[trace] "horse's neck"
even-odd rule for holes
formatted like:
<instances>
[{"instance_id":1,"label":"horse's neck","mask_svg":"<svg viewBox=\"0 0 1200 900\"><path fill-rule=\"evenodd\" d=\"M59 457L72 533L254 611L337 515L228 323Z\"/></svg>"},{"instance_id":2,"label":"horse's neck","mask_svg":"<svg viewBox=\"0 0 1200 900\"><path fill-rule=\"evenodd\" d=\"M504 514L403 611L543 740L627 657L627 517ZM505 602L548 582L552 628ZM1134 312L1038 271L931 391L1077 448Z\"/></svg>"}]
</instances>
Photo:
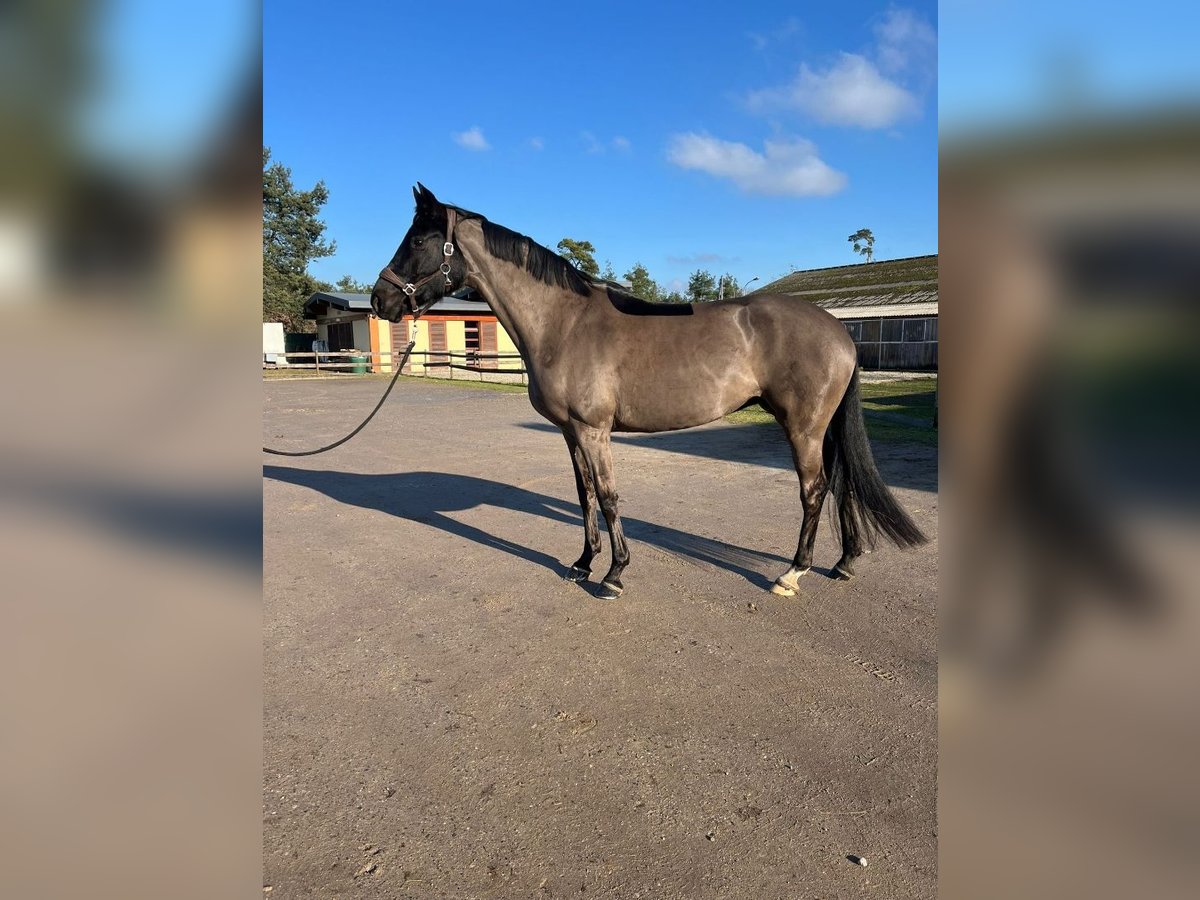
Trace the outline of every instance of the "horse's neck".
<instances>
[{"instance_id":1,"label":"horse's neck","mask_svg":"<svg viewBox=\"0 0 1200 900\"><path fill-rule=\"evenodd\" d=\"M564 320L568 312L562 290L534 278L519 265L493 257L487 252L481 228L476 222L460 225L458 242L469 268L467 283L486 299L503 327L513 340L527 365L535 365L547 356L549 345L563 330Z\"/></svg>"}]
</instances>

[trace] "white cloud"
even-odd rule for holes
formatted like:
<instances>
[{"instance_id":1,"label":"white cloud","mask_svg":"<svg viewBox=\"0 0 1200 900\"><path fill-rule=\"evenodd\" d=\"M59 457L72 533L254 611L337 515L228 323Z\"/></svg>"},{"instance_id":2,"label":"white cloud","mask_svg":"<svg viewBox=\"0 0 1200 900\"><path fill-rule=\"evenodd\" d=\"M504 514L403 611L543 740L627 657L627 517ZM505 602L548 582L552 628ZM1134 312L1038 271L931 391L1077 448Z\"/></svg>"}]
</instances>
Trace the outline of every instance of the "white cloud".
<instances>
[{"instance_id":1,"label":"white cloud","mask_svg":"<svg viewBox=\"0 0 1200 900\"><path fill-rule=\"evenodd\" d=\"M615 136L611 142L613 147L620 152L629 152L631 149L631 142L626 138L622 136Z\"/></svg>"},{"instance_id":2,"label":"white cloud","mask_svg":"<svg viewBox=\"0 0 1200 900\"><path fill-rule=\"evenodd\" d=\"M847 182L846 175L833 169L818 157L815 145L803 139L787 139L764 142L764 153L759 153L745 144L720 140L704 134L686 133L673 136L667 150L668 160L681 168L702 171L715 176L732 180L740 189L748 193L778 196L827 196L842 190Z\"/></svg>"},{"instance_id":3,"label":"white cloud","mask_svg":"<svg viewBox=\"0 0 1200 900\"><path fill-rule=\"evenodd\" d=\"M474 151L485 151L490 149L490 146L486 140L481 129L476 125L465 131L453 134L453 138L456 143L466 149Z\"/></svg>"},{"instance_id":4,"label":"white cloud","mask_svg":"<svg viewBox=\"0 0 1200 900\"><path fill-rule=\"evenodd\" d=\"M911 10L891 8L874 29L878 44L877 57L880 68L888 72L914 71L924 74L936 67L937 39L936 32L930 24Z\"/></svg>"},{"instance_id":5,"label":"white cloud","mask_svg":"<svg viewBox=\"0 0 1200 900\"><path fill-rule=\"evenodd\" d=\"M544 149L544 142L542 138L536 136L529 139L528 144L534 151L540 151Z\"/></svg>"},{"instance_id":6,"label":"white cloud","mask_svg":"<svg viewBox=\"0 0 1200 900\"><path fill-rule=\"evenodd\" d=\"M754 92L747 98L751 108L760 111L773 111L779 109L796 109L807 113L822 123L870 128L884 128L919 114L920 106L915 96L895 82L883 76L875 66L862 55L843 53L837 63L822 73L802 64L795 80L788 86Z\"/></svg>"},{"instance_id":7,"label":"white cloud","mask_svg":"<svg viewBox=\"0 0 1200 900\"><path fill-rule=\"evenodd\" d=\"M923 95L936 79L937 33L927 20L911 10L892 6L873 26L875 46L864 53L841 53L833 63L821 69L802 63L794 80L787 85L751 92L746 102L752 110L767 113L789 110L799 111L825 124L875 129L888 128L903 120L919 117L922 109L918 94Z\"/></svg>"}]
</instances>

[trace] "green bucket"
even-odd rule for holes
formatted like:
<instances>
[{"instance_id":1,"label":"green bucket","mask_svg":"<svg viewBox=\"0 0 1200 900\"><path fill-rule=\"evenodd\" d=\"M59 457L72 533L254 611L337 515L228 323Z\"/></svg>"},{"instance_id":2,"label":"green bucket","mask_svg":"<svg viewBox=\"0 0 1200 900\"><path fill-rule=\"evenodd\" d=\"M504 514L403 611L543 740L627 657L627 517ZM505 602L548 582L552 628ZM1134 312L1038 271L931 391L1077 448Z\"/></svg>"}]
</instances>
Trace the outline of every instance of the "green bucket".
<instances>
[{"instance_id":1,"label":"green bucket","mask_svg":"<svg viewBox=\"0 0 1200 900\"><path fill-rule=\"evenodd\" d=\"M354 374L366 374L368 371L368 357L359 355L353 355L349 357L349 361L352 365L350 371Z\"/></svg>"}]
</instances>

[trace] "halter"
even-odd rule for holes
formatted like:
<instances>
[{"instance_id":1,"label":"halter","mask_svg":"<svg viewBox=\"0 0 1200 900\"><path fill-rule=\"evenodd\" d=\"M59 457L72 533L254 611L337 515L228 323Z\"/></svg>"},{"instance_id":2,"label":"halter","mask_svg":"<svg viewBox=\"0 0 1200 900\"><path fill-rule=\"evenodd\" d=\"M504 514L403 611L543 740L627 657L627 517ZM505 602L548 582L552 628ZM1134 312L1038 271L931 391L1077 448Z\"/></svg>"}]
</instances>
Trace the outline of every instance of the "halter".
<instances>
[{"instance_id":1,"label":"halter","mask_svg":"<svg viewBox=\"0 0 1200 900\"><path fill-rule=\"evenodd\" d=\"M381 271L379 277L398 287L411 301L417 290L441 274L445 279L446 286L451 286L449 258L454 254L453 236L457 218L457 213L455 209L447 207L447 223L446 240L443 246L444 261L438 270L414 282L404 282L386 265ZM436 297L421 307L413 306L414 321L426 312L442 298Z\"/></svg>"}]
</instances>

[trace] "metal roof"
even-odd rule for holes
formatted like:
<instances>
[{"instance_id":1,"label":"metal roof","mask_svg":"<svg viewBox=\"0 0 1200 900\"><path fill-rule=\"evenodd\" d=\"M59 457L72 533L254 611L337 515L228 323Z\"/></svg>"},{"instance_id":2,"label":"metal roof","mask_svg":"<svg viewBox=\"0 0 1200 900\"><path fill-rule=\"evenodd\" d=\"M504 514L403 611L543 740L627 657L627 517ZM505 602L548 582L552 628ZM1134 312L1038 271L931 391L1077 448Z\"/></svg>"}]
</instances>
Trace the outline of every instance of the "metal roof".
<instances>
[{"instance_id":1,"label":"metal roof","mask_svg":"<svg viewBox=\"0 0 1200 900\"><path fill-rule=\"evenodd\" d=\"M430 309L429 314L479 313L488 315L492 314L490 308L487 303L481 300L455 297L451 296L438 302Z\"/></svg>"},{"instance_id":2,"label":"metal roof","mask_svg":"<svg viewBox=\"0 0 1200 900\"><path fill-rule=\"evenodd\" d=\"M305 304L304 309L306 316L310 317L317 304L324 303L331 307L346 311L354 311L371 312L370 294L356 293L324 292L319 291L311 295Z\"/></svg>"},{"instance_id":3,"label":"metal roof","mask_svg":"<svg viewBox=\"0 0 1200 900\"><path fill-rule=\"evenodd\" d=\"M318 291L310 296L304 305L304 314L306 318L317 318L319 304L324 304L329 308L347 312L368 314L372 312L369 294ZM484 301L470 298L476 294L472 291L467 291L465 296L452 295L436 302L428 314L450 314L471 313L490 314L490 309Z\"/></svg>"},{"instance_id":4,"label":"metal roof","mask_svg":"<svg viewBox=\"0 0 1200 900\"><path fill-rule=\"evenodd\" d=\"M938 256L934 255L793 272L755 292L783 294L812 302L840 318L867 316L936 315L938 300Z\"/></svg>"}]
</instances>

